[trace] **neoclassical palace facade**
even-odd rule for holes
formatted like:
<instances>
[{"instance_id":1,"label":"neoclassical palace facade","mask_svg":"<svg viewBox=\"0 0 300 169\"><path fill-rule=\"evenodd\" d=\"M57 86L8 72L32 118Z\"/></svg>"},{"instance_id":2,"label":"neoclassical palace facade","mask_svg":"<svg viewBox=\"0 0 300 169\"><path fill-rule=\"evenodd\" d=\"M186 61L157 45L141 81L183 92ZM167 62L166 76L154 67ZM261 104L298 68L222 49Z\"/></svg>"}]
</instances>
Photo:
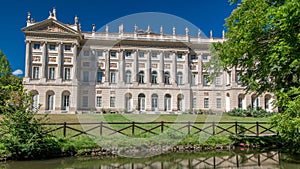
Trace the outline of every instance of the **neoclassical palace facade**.
<instances>
[{"instance_id":1,"label":"neoclassical palace facade","mask_svg":"<svg viewBox=\"0 0 300 169\"><path fill-rule=\"evenodd\" d=\"M152 32L150 26L145 31L139 30L136 25L133 32L124 32L124 25L119 25L119 32L110 32L107 25L104 32L96 32L94 24L91 32L82 32L76 16L73 24L65 24L57 20L55 8L46 21L34 22L29 13L26 27L22 29L26 37L26 55L24 85L26 89L33 94L34 108L40 105L40 113L70 113L99 112L103 110L108 110L121 112L128 111L151 113L177 113L195 110L209 110L217 112L225 112L237 107L245 109L249 105L272 111L272 94L267 93L259 96L252 94L245 94L244 88L239 83L238 69L234 68L218 73L213 81L209 80L209 74L203 65L210 60L209 45L214 42L224 41L224 37L220 38L213 38L211 31L209 39L202 37L200 31L196 37L190 36L187 27L184 35L178 35L174 26L172 34L164 34L162 26L159 33Z\"/></svg>"}]
</instances>

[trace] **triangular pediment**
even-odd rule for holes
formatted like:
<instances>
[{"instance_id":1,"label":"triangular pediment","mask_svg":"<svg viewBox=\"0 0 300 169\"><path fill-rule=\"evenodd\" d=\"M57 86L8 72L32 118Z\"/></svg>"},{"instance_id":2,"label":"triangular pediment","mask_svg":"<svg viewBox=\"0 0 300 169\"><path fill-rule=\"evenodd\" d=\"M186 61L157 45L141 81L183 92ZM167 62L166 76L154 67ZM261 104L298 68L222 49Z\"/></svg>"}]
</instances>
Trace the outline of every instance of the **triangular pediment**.
<instances>
[{"instance_id":1,"label":"triangular pediment","mask_svg":"<svg viewBox=\"0 0 300 169\"><path fill-rule=\"evenodd\" d=\"M24 32L35 32L54 33L71 34L79 34L79 32L78 31L73 29L67 25L64 24L54 19L51 18L44 21L36 23L30 26L26 27L21 30Z\"/></svg>"}]
</instances>

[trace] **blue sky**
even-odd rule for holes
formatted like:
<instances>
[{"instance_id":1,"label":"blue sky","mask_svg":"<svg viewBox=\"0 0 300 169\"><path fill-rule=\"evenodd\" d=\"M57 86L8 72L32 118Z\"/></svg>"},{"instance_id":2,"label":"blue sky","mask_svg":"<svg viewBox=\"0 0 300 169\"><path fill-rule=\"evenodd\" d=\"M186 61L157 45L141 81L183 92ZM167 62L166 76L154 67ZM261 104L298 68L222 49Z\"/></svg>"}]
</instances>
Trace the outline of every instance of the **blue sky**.
<instances>
[{"instance_id":1,"label":"blue sky","mask_svg":"<svg viewBox=\"0 0 300 169\"><path fill-rule=\"evenodd\" d=\"M224 19L228 17L235 6L230 6L227 0L151 0L146 1L142 0L108 0L104 1L100 0L95 1L87 0L83 1L71 0L21 0L12 0L2 3L1 7L0 22L1 20L0 33L1 33L0 48L8 58L14 70L20 69L24 71L25 51L24 35L20 29L26 26L27 12L30 11L32 17L37 21L41 21L47 19L50 10L55 7L57 11L57 16L58 20L64 23L74 23L74 16L77 15L82 26L82 31L91 31L92 27L92 24L96 24L98 29L106 24L111 22L119 18L132 14L146 12L157 12L170 14L181 18L193 24L197 27L201 29L204 34L209 35L209 31L213 30L214 37L221 37L225 22ZM147 19L144 23L138 24L140 29L146 29ZM158 32L159 26L155 24L153 27L154 31ZM164 32L171 33L171 30L166 28L164 28ZM184 32L184 29L177 30L181 33ZM125 27L125 31L130 28Z\"/></svg>"}]
</instances>

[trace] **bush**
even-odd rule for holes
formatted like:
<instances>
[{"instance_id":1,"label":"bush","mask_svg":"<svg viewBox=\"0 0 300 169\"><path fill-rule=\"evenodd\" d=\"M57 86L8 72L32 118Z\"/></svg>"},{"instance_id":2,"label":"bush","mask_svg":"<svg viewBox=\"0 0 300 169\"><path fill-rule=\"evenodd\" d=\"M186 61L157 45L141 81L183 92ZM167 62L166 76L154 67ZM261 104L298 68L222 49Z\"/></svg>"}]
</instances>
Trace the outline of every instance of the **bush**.
<instances>
[{"instance_id":1,"label":"bush","mask_svg":"<svg viewBox=\"0 0 300 169\"><path fill-rule=\"evenodd\" d=\"M228 115L232 116L247 117L266 117L274 115L274 112L269 112L259 107L255 109L254 110L251 106L247 106L249 107L245 110L246 109L236 108L235 108L232 110L228 112L227 111Z\"/></svg>"}]
</instances>

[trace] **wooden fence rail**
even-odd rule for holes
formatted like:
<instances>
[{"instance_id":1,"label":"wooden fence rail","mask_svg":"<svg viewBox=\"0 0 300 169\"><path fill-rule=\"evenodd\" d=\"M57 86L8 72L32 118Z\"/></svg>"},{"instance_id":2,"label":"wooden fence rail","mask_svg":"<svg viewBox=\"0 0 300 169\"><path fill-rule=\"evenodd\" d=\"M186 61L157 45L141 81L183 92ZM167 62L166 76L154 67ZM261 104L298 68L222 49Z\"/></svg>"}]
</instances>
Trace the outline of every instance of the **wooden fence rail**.
<instances>
[{"instance_id":1,"label":"wooden fence rail","mask_svg":"<svg viewBox=\"0 0 300 169\"><path fill-rule=\"evenodd\" d=\"M186 134L191 135L203 133L213 136L218 135L233 135L262 136L276 135L277 134L269 124L268 122L189 122L168 122L163 121L159 122L109 122L87 123L43 123L43 125L49 126L50 130L46 133L61 133L58 131L62 130L62 137L76 137L81 135L100 136L107 136L121 134L119 135L133 136L137 136L152 135L156 135L167 132L170 132L178 134Z\"/></svg>"}]
</instances>

